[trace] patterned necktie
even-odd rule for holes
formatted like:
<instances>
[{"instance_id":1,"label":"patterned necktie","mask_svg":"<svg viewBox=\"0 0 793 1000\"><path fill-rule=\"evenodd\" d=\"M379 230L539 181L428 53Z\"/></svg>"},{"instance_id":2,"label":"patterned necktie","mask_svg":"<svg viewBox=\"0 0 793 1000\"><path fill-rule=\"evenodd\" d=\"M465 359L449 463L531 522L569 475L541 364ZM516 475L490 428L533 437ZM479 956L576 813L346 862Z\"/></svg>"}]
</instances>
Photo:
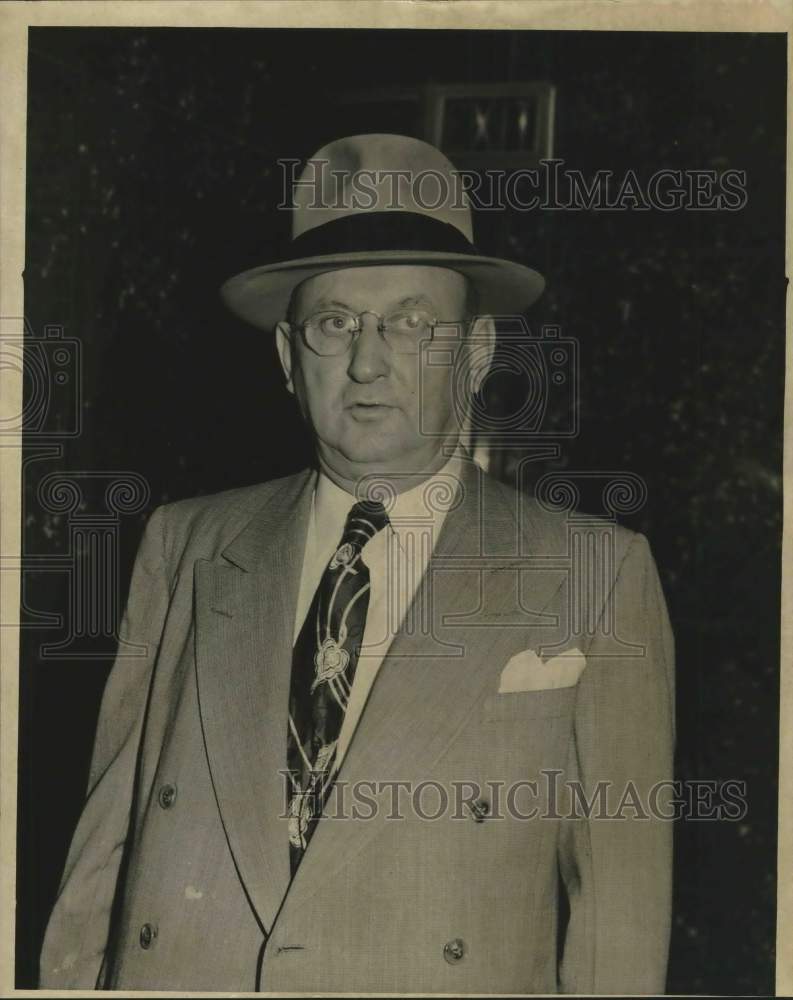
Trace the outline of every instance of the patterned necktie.
<instances>
[{"instance_id":1,"label":"patterned necktie","mask_svg":"<svg viewBox=\"0 0 793 1000\"><path fill-rule=\"evenodd\" d=\"M287 764L289 771L287 790L291 870L294 875L319 818L332 785L336 749L348 702L363 636L369 600L370 573L361 556L362 547L389 522L381 502L357 502L349 512L340 543L323 574L294 647L291 678L287 746Z\"/></svg>"}]
</instances>

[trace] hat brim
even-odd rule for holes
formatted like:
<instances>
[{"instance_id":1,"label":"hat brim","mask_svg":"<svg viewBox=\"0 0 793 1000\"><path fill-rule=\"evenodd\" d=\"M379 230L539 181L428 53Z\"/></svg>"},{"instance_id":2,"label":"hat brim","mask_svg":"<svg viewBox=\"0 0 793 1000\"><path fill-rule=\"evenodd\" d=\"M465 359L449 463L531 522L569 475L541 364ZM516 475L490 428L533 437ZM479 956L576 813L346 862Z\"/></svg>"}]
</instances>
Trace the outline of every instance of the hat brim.
<instances>
[{"instance_id":1,"label":"hat brim","mask_svg":"<svg viewBox=\"0 0 793 1000\"><path fill-rule=\"evenodd\" d=\"M391 250L373 252L365 251L312 257L260 266L238 274L224 283L221 288L222 298L232 312L252 325L271 331L279 321L285 319L292 294L297 285L312 276L346 268L385 265L421 265L443 267L457 271L471 280L478 293L478 309L481 315L513 315L521 313L539 298L545 286L545 279L536 271L519 263L484 256L434 251L406 251Z\"/></svg>"}]
</instances>

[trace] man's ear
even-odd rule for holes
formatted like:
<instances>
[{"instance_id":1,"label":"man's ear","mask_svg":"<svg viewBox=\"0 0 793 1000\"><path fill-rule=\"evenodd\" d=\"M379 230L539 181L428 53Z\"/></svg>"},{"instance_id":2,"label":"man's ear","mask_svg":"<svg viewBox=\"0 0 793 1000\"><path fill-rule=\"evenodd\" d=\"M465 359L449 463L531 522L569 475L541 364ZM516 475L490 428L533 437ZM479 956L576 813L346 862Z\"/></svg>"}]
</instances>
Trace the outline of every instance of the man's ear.
<instances>
[{"instance_id":1,"label":"man's ear","mask_svg":"<svg viewBox=\"0 0 793 1000\"><path fill-rule=\"evenodd\" d=\"M279 321L276 326L276 344L282 368L286 377L286 386L289 392L294 394L294 384L292 375L294 362L293 349L290 325L285 321Z\"/></svg>"},{"instance_id":2,"label":"man's ear","mask_svg":"<svg viewBox=\"0 0 793 1000\"><path fill-rule=\"evenodd\" d=\"M476 449L476 429L474 425L472 410L473 397L481 389L490 368L495 350L496 329L494 319L489 316L480 316L473 320L466 339L467 359L468 370L465 382L469 394L467 400L463 422L460 433L460 440L464 448L473 455L481 466L487 470L489 460L486 449L480 455Z\"/></svg>"},{"instance_id":3,"label":"man's ear","mask_svg":"<svg viewBox=\"0 0 793 1000\"><path fill-rule=\"evenodd\" d=\"M477 316L473 322L467 340L469 347L468 361L469 365L468 384L473 395L480 391L491 366L495 350L496 332L494 319L490 316Z\"/></svg>"}]
</instances>

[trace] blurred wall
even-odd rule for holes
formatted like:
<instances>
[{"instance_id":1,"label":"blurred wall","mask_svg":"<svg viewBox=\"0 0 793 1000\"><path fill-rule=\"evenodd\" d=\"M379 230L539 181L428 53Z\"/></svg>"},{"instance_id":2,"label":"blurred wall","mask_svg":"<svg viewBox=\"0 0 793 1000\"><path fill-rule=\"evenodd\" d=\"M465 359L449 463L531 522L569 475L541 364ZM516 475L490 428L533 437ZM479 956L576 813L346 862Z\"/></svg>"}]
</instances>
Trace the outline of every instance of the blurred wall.
<instances>
[{"instance_id":1,"label":"blurred wall","mask_svg":"<svg viewBox=\"0 0 793 1000\"><path fill-rule=\"evenodd\" d=\"M669 992L766 993L773 990L775 896L784 292L785 37L712 34L34 29L30 30L27 204L26 314L34 338L52 324L79 343L79 433L68 438L68 391L53 402L43 434L31 435L26 449L24 548L39 561L24 577L26 628L22 634L18 889L18 986L35 983L37 953L83 796L97 710L111 650L100 638L43 655L41 645L69 637L41 616L68 610L73 520L38 493L47 476L60 470L124 474L144 486L112 528L121 543L115 572L123 595L146 515L158 503L285 475L309 460L308 442L278 373L273 344L223 311L216 292L222 280L246 266L277 258L289 218L275 209L281 192L276 157L308 155L326 140L356 131L410 130L410 121L386 121L376 105L352 109L335 98L351 90L450 81L547 80L558 88L555 155L589 175L602 168L648 175L660 167L748 171L748 202L741 212L511 212L479 218L481 246L536 266L548 277L548 291L530 317L533 330L552 323L581 344L580 431L549 469L634 471L648 484L647 502L624 522L648 535L660 570L678 643L678 776L747 781L749 810L742 822L677 824L675 913ZM105 479L85 476L78 515L102 517Z\"/></svg>"}]
</instances>

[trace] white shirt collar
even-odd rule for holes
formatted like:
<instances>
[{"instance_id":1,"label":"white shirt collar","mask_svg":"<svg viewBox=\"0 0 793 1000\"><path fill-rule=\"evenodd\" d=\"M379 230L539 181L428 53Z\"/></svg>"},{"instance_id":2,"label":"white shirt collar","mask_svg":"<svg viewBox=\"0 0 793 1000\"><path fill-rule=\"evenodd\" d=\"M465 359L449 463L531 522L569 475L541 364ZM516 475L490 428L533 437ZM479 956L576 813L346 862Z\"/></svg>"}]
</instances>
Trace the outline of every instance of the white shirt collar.
<instances>
[{"instance_id":1,"label":"white shirt collar","mask_svg":"<svg viewBox=\"0 0 793 1000\"><path fill-rule=\"evenodd\" d=\"M434 524L437 528L444 518L460 476L462 457L458 449L442 468L414 487L396 495L392 506L387 504L391 527L399 538L413 526ZM341 536L348 513L356 498L335 483L320 470L314 494L312 513L314 536L322 546L327 545L331 551Z\"/></svg>"}]
</instances>

